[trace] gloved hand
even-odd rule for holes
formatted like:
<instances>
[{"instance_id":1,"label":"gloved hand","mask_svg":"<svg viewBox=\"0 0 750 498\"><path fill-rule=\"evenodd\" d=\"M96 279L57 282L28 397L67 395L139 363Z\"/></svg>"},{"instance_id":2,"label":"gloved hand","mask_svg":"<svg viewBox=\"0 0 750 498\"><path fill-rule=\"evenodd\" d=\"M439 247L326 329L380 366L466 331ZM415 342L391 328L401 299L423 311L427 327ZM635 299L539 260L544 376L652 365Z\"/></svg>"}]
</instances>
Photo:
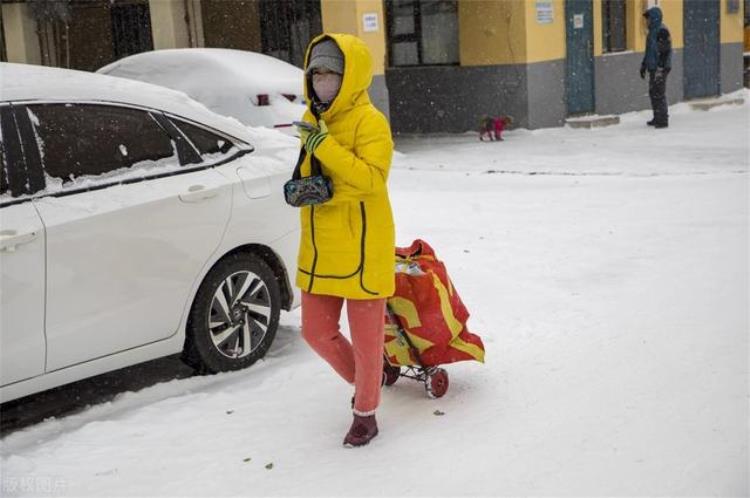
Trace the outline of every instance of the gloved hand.
<instances>
[{"instance_id":1,"label":"gloved hand","mask_svg":"<svg viewBox=\"0 0 750 498\"><path fill-rule=\"evenodd\" d=\"M645 79L646 67L642 65L640 68L640 75L641 79Z\"/></svg>"},{"instance_id":2,"label":"gloved hand","mask_svg":"<svg viewBox=\"0 0 750 498\"><path fill-rule=\"evenodd\" d=\"M298 127L298 132L299 130L301 140L303 143L308 154L314 154L315 149L319 146L328 135L328 130L325 121L319 119L319 128L308 129L306 128Z\"/></svg>"}]
</instances>

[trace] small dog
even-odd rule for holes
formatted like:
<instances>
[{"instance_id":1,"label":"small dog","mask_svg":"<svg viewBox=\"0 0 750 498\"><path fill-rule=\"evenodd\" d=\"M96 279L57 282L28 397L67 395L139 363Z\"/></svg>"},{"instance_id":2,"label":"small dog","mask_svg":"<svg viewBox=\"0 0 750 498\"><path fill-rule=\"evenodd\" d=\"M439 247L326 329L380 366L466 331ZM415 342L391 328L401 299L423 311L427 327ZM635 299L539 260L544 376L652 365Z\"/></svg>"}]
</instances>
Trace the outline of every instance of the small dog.
<instances>
[{"instance_id":1,"label":"small dog","mask_svg":"<svg viewBox=\"0 0 750 498\"><path fill-rule=\"evenodd\" d=\"M480 141L484 141L485 137L492 141L503 141L502 134L506 127L513 123L512 117L505 115L496 117L487 116L483 116L480 121L479 134Z\"/></svg>"}]
</instances>

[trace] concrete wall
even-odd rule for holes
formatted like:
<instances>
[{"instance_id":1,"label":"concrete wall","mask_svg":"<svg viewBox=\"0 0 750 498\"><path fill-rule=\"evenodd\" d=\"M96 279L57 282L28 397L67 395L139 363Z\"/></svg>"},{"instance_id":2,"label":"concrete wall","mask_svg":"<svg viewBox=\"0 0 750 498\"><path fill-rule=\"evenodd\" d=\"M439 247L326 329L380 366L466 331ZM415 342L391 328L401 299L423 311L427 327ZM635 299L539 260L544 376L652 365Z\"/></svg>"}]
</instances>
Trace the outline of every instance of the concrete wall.
<instances>
[{"instance_id":1,"label":"concrete wall","mask_svg":"<svg viewBox=\"0 0 750 498\"><path fill-rule=\"evenodd\" d=\"M639 70L644 53L623 52L614 54L608 54L595 58L595 102L597 114L616 114L650 108L650 101L648 95L648 75L644 81L639 78ZM672 62L672 69L667 79L667 97L670 105L683 100L683 49L678 49L673 51Z\"/></svg>"},{"instance_id":2,"label":"concrete wall","mask_svg":"<svg viewBox=\"0 0 750 498\"><path fill-rule=\"evenodd\" d=\"M373 104L390 120L389 95L385 75L380 75L375 75L369 89L368 93Z\"/></svg>"},{"instance_id":3,"label":"concrete wall","mask_svg":"<svg viewBox=\"0 0 750 498\"><path fill-rule=\"evenodd\" d=\"M555 61L539 62L530 64L526 67L527 77L527 87L528 101L527 122L529 129L560 126L564 123L567 111L565 97L565 60L553 60Z\"/></svg>"},{"instance_id":4,"label":"concrete wall","mask_svg":"<svg viewBox=\"0 0 750 498\"><path fill-rule=\"evenodd\" d=\"M721 93L729 93L743 88L743 43L722 43L720 53L720 69L721 73L720 88Z\"/></svg>"},{"instance_id":5,"label":"concrete wall","mask_svg":"<svg viewBox=\"0 0 750 498\"><path fill-rule=\"evenodd\" d=\"M458 133L477 129L482 115L513 115L514 126L529 127L526 65L498 65L492 66L458 67L452 66L427 66L389 69L386 73L390 104L391 124L395 133Z\"/></svg>"}]
</instances>

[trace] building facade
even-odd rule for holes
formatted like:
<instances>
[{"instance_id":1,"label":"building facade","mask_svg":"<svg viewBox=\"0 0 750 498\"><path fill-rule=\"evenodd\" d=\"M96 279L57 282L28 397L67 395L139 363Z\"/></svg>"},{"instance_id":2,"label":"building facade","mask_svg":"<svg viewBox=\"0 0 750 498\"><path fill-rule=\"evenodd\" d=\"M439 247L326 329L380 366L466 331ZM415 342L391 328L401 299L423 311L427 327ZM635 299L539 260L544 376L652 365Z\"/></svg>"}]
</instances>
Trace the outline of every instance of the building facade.
<instances>
[{"instance_id":1,"label":"building facade","mask_svg":"<svg viewBox=\"0 0 750 498\"><path fill-rule=\"evenodd\" d=\"M749 0L197 0L2 0L0 15L0 60L94 70L122 57L147 50L186 47L221 47L264 52L300 66L309 39L324 30L357 34L371 47L375 63L375 76L370 92L373 102L389 116L395 133L452 133L476 129L481 115L511 115L515 126L536 128L562 125L567 117L589 114L613 114L649 108L647 85L638 75L647 31L642 12L650 6L660 5L673 39L672 71L668 79L669 103L730 92L743 87L743 15Z\"/></svg>"}]
</instances>

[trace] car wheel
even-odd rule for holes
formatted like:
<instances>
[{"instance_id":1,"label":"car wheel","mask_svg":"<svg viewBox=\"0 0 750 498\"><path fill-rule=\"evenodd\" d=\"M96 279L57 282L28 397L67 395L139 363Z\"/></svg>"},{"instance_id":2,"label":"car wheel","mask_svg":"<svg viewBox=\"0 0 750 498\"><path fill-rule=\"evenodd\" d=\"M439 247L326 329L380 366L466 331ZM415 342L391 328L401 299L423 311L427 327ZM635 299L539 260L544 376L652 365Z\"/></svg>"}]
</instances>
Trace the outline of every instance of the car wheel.
<instances>
[{"instance_id":1,"label":"car wheel","mask_svg":"<svg viewBox=\"0 0 750 498\"><path fill-rule=\"evenodd\" d=\"M276 275L261 258L251 253L238 253L229 256L217 264L207 275L200 287L192 306L187 325L185 347L182 360L201 373L213 373L240 369L248 367L264 356L272 343L278 326L281 304L280 288Z\"/></svg>"}]
</instances>

